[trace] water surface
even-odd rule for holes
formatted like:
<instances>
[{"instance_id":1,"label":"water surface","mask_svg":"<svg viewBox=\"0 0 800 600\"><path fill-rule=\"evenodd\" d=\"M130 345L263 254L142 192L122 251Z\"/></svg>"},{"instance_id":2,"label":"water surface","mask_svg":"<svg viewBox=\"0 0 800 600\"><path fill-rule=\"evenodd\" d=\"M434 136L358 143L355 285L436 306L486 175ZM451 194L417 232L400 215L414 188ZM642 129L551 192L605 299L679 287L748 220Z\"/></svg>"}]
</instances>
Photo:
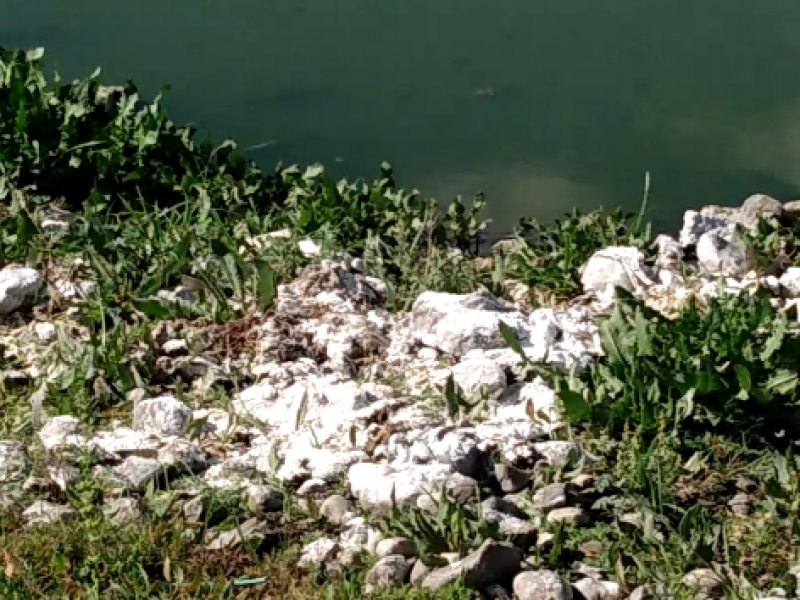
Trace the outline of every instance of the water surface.
<instances>
[{"instance_id":1,"label":"water surface","mask_svg":"<svg viewBox=\"0 0 800 600\"><path fill-rule=\"evenodd\" d=\"M788 200L800 196L800 5L796 0L558 0L423 0L139 0L130 3L101 0L4 0L0 44L8 47L45 46L50 61L67 77L83 77L100 65L108 82L133 79L146 95L167 84L173 88L167 101L177 122L193 122L220 137L233 136L263 164L323 162L338 175L373 177L382 159L392 162L401 182L441 198L483 190L488 194L495 230L509 229L523 214L548 220L575 207L588 210L598 205L638 208L645 171L652 175L652 212L659 223L675 227L684 209L708 203L734 204L758 190Z\"/></svg>"}]
</instances>

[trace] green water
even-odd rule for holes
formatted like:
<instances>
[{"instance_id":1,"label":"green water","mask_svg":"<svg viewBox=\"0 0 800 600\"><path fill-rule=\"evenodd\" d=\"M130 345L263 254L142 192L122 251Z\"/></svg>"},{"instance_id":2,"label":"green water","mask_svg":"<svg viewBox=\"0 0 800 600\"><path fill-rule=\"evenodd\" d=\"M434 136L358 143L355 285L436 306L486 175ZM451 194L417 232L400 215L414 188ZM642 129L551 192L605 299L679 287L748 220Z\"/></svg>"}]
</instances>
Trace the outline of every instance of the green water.
<instances>
[{"instance_id":1,"label":"green water","mask_svg":"<svg viewBox=\"0 0 800 600\"><path fill-rule=\"evenodd\" d=\"M661 224L676 225L683 209L709 203L734 204L758 190L789 201L800 194L800 0L787 0L275 0L4 0L0 44L9 47L45 46L50 60L68 78L87 75L99 65L110 83L132 78L147 95L170 83L168 102L177 122L191 122L240 141L263 164L321 161L337 174L373 177L384 158L393 164L401 182L441 198L483 190L488 194L495 230L509 229L523 214L548 220L574 207L590 209L598 205L638 207L646 170L652 175L652 213Z\"/></svg>"}]
</instances>

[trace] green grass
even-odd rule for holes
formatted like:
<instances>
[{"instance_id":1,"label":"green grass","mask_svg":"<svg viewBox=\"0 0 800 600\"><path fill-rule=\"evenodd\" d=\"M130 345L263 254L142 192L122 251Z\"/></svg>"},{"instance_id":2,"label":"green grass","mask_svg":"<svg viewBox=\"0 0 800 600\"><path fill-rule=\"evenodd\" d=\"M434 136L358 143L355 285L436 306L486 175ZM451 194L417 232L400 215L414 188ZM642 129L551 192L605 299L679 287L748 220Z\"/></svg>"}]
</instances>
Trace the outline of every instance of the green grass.
<instances>
[{"instance_id":1,"label":"green grass","mask_svg":"<svg viewBox=\"0 0 800 600\"><path fill-rule=\"evenodd\" d=\"M573 213L550 226L523 219L515 248L481 256L484 197L444 204L395 186L391 168L384 163L374 181L331 180L320 166L278 167L267 174L237 153L235 142L196 141L193 131L172 124L158 99L138 109L136 88L130 83L104 103L97 103L98 75L67 84L45 77L40 51L0 51L0 266L26 263L48 276L89 280L97 284L68 320L60 300L19 313L27 320L57 322L57 340L37 357L43 373L27 382L0 381L0 439L22 440L32 448L35 474L45 476L47 460L35 436L37 422L48 415L74 414L90 429L130 418L130 392L138 387L225 408L244 381L217 382L201 399L181 376L165 377L155 338L164 324L203 332L189 343L191 356L211 352L220 360L247 352L246 330L271 312L278 288L311 262L296 242L309 237L322 247L322 257L359 256L368 272L387 283L390 309L405 312L422 291L470 292L482 286L505 298L515 282L527 285L531 304L563 303L581 294L580 268L596 250L612 245L633 245L651 256L651 229L644 219L647 193L639 214ZM593 525L582 529L553 526L533 511L527 516L554 539L549 546L527 548L531 561L571 576L580 561L598 567L627 591L642 583L679 599L693 596L680 580L692 568L713 567L730 576L724 596L743 599L776 586L795 594L800 500L798 388L800 337L795 320L775 309L764 295L690 304L669 319L622 292L615 309L599 326L605 355L581 376L530 367L553 384L571 425L563 436L579 440L598 462L537 471L537 483L570 482L580 473L591 474L594 483L581 493L592 503ZM13 507L0 510L0 597L12 599L57 598L159 599L356 598L362 594L364 567L335 578L298 572L294 566L302 543L329 526L294 506L270 517L270 535L232 550L210 551L200 541L209 526L236 527L253 514L237 495L207 491L217 508L213 522L189 525L171 501L171 489L142 495L143 519L127 526L109 522L100 508L106 492L83 462L76 485L54 497L79 513L72 523L25 529L20 509L45 493L25 491ZM497 532L474 507L442 501L437 514L397 509L379 524L387 533L408 535L425 558L446 550L466 552ZM796 262L797 229L770 221L754 237L762 269ZM430 408L454 421L481 416L485 398L466 398L450 379L442 392L430 391ZM471 599L475 593L459 585L430 594L409 588L390 591L376 598ZM753 481L751 515L735 516L726 504L744 477ZM43 212L52 205L71 211L75 222L66 232L52 233L41 226ZM157 292L186 283L196 291L196 302L187 305L162 299ZM20 369L27 361L4 347L0 370ZM251 243L284 228L290 237ZM33 394L45 399L40 416L30 405ZM635 528L624 516L637 512L643 525ZM0 321L4 335L14 326L14 317ZM244 578L266 578L264 583L237 585ZM0 490L12 498L12 485Z\"/></svg>"}]
</instances>

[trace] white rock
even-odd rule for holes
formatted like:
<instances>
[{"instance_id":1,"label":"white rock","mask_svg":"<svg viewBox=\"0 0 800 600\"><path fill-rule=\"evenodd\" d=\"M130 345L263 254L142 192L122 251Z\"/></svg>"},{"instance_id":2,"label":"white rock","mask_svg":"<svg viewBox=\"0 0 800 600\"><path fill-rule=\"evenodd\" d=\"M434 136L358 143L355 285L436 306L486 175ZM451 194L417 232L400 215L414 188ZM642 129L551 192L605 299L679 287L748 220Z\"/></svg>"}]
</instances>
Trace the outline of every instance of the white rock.
<instances>
[{"instance_id":1,"label":"white rock","mask_svg":"<svg viewBox=\"0 0 800 600\"><path fill-rule=\"evenodd\" d=\"M753 249L741 236L735 224L703 233L698 240L696 248L698 263L701 267L711 273L738 278L743 277L755 267L755 257Z\"/></svg>"},{"instance_id":2,"label":"white rock","mask_svg":"<svg viewBox=\"0 0 800 600\"><path fill-rule=\"evenodd\" d=\"M478 398L480 394L485 393L489 399L495 398L501 394L506 387L507 377L503 368L492 360L485 359L464 360L451 369L454 380L464 392L469 400L473 401Z\"/></svg>"},{"instance_id":3,"label":"white rock","mask_svg":"<svg viewBox=\"0 0 800 600\"><path fill-rule=\"evenodd\" d=\"M585 266L581 279L585 293L592 293L605 302L613 299L616 287L620 287L640 296L644 296L649 288L656 284L644 262L644 256L639 249L631 247L609 247L594 253Z\"/></svg>"},{"instance_id":4,"label":"white rock","mask_svg":"<svg viewBox=\"0 0 800 600\"><path fill-rule=\"evenodd\" d=\"M7 314L16 310L31 300L42 287L44 283L43 277L34 269L18 266L8 266L0 270L0 314Z\"/></svg>"},{"instance_id":5,"label":"white rock","mask_svg":"<svg viewBox=\"0 0 800 600\"><path fill-rule=\"evenodd\" d=\"M779 281L784 291L785 296L792 298L796 298L800 297L800 267L789 267L781 277Z\"/></svg>"},{"instance_id":6,"label":"white rock","mask_svg":"<svg viewBox=\"0 0 800 600\"><path fill-rule=\"evenodd\" d=\"M191 420L193 412L183 403L171 396L161 396L154 398L142 400L134 408L133 420L134 428L147 433L151 433L162 436L174 436L181 435Z\"/></svg>"}]
</instances>

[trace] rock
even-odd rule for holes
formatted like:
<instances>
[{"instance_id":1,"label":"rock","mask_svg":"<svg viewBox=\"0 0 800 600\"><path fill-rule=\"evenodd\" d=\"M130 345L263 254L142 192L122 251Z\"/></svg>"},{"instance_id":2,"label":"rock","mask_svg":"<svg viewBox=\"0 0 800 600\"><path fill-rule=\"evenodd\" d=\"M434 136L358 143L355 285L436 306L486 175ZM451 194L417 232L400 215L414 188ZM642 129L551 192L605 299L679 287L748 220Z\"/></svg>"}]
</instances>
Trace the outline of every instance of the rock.
<instances>
[{"instance_id":1,"label":"rock","mask_svg":"<svg viewBox=\"0 0 800 600\"><path fill-rule=\"evenodd\" d=\"M785 210L784 205L779 201L771 197L764 194L755 194L746 199L739 211L739 218L741 224L751 230L755 231L760 220L764 220L775 219L780 220L783 218Z\"/></svg>"},{"instance_id":2,"label":"rock","mask_svg":"<svg viewBox=\"0 0 800 600\"><path fill-rule=\"evenodd\" d=\"M412 558L416 556L416 550L414 544L410 539L402 537L395 537L382 540L377 544L375 553L377 557L381 558L393 555L398 555L407 558Z\"/></svg>"},{"instance_id":3,"label":"rock","mask_svg":"<svg viewBox=\"0 0 800 600\"><path fill-rule=\"evenodd\" d=\"M591 518L589 513L582 508L565 507L552 510L547 514L547 521L550 523L561 523L569 525L585 526L590 524Z\"/></svg>"},{"instance_id":4,"label":"rock","mask_svg":"<svg viewBox=\"0 0 800 600\"><path fill-rule=\"evenodd\" d=\"M655 238L655 243L658 248L658 252L655 265L661 269L673 271L678 271L683 260L684 256L684 252L683 248L679 242L673 238L667 235L661 234Z\"/></svg>"},{"instance_id":5,"label":"rock","mask_svg":"<svg viewBox=\"0 0 800 600\"><path fill-rule=\"evenodd\" d=\"M203 495L199 495L186 501L183 505L181 510L187 521L192 524L200 524L204 522L207 505L207 498Z\"/></svg>"},{"instance_id":6,"label":"rock","mask_svg":"<svg viewBox=\"0 0 800 600\"><path fill-rule=\"evenodd\" d=\"M27 472L30 467L30 462L25 444L15 441L0 441L0 483L5 483L14 481L21 482L25 479Z\"/></svg>"},{"instance_id":7,"label":"rock","mask_svg":"<svg viewBox=\"0 0 800 600\"><path fill-rule=\"evenodd\" d=\"M8 266L0 270L0 314L8 314L30 303L43 286L44 280L38 272L30 268L18 266Z\"/></svg>"},{"instance_id":8,"label":"rock","mask_svg":"<svg viewBox=\"0 0 800 600\"><path fill-rule=\"evenodd\" d=\"M620 586L616 582L604 581L588 577L578 581L573 584L573 588L577 589L586 600L619 600L621 597Z\"/></svg>"},{"instance_id":9,"label":"rock","mask_svg":"<svg viewBox=\"0 0 800 600\"><path fill-rule=\"evenodd\" d=\"M631 247L608 247L594 253L585 266L581 278L584 291L593 294L603 301L607 302L613 299L616 287L621 287L632 293L642 296L655 284L644 262L644 256L639 249Z\"/></svg>"},{"instance_id":10,"label":"rock","mask_svg":"<svg viewBox=\"0 0 800 600\"><path fill-rule=\"evenodd\" d=\"M208 456L195 444L184 439L176 438L172 438L165 442L163 446L159 448L156 458L162 465L166 469L173 475L188 474L197 474L207 470L211 463Z\"/></svg>"},{"instance_id":11,"label":"rock","mask_svg":"<svg viewBox=\"0 0 800 600\"><path fill-rule=\"evenodd\" d=\"M503 498L496 496L491 496L482 502L482 509L484 513L499 512L521 519L527 518L526 513L514 503L505 498Z\"/></svg>"},{"instance_id":12,"label":"rock","mask_svg":"<svg viewBox=\"0 0 800 600\"><path fill-rule=\"evenodd\" d=\"M702 234L698 240L696 249L698 264L710 273L737 278L741 278L755 268L755 256L753 248L742 237L734 223L725 227L713 230Z\"/></svg>"},{"instance_id":13,"label":"rock","mask_svg":"<svg viewBox=\"0 0 800 600\"><path fill-rule=\"evenodd\" d=\"M546 486L536 491L533 497L533 506L544 513L567 506L567 496L565 486L561 484L555 483Z\"/></svg>"},{"instance_id":14,"label":"rock","mask_svg":"<svg viewBox=\"0 0 800 600\"><path fill-rule=\"evenodd\" d=\"M103 512L109 520L117 524L123 524L129 522L138 520L141 515L141 510L136 499L132 498L110 498L103 507Z\"/></svg>"},{"instance_id":15,"label":"rock","mask_svg":"<svg viewBox=\"0 0 800 600\"><path fill-rule=\"evenodd\" d=\"M501 488L504 493L511 494L516 493L526 488L530 483L533 474L531 471L523 470L507 464L497 463L494 468L495 476L500 484Z\"/></svg>"},{"instance_id":16,"label":"rock","mask_svg":"<svg viewBox=\"0 0 800 600\"><path fill-rule=\"evenodd\" d=\"M487 540L476 550L460 561L446 567L435 569L428 574L422 582L421 587L431 589L439 589L446 585L460 580L467 587L478 589L496 583L506 582L520 571L521 552L513 544L491 540Z\"/></svg>"},{"instance_id":17,"label":"rock","mask_svg":"<svg viewBox=\"0 0 800 600\"><path fill-rule=\"evenodd\" d=\"M470 402L475 400L482 394L486 394L488 399L497 398L506 387L507 377L503 368L493 361L486 359L465 359L451 369L454 381L463 391Z\"/></svg>"},{"instance_id":18,"label":"rock","mask_svg":"<svg viewBox=\"0 0 800 600\"><path fill-rule=\"evenodd\" d=\"M784 214L794 219L800 218L800 200L796 200L787 202L783 206Z\"/></svg>"},{"instance_id":19,"label":"rock","mask_svg":"<svg viewBox=\"0 0 800 600\"><path fill-rule=\"evenodd\" d=\"M301 557L298 562L298 567L305 569L324 567L333 561L336 557L340 550L339 544L335 541L328 538L321 538L304 546Z\"/></svg>"},{"instance_id":20,"label":"rock","mask_svg":"<svg viewBox=\"0 0 800 600\"><path fill-rule=\"evenodd\" d=\"M718 592L729 584L726 577L708 568L698 568L689 572L683 577L682 581L687 587L699 589L709 593Z\"/></svg>"},{"instance_id":21,"label":"rock","mask_svg":"<svg viewBox=\"0 0 800 600\"><path fill-rule=\"evenodd\" d=\"M45 525L69 522L77 517L77 513L69 507L45 501L37 501L24 511L23 515L28 526Z\"/></svg>"},{"instance_id":22,"label":"rock","mask_svg":"<svg viewBox=\"0 0 800 600\"><path fill-rule=\"evenodd\" d=\"M395 587L404 583L410 571L411 567L406 558L400 555L390 555L382 558L367 572L365 579L365 593L369 595L381 589L390 589Z\"/></svg>"},{"instance_id":23,"label":"rock","mask_svg":"<svg viewBox=\"0 0 800 600\"><path fill-rule=\"evenodd\" d=\"M413 505L422 496L433 493L436 486L441 485L452 472L450 466L437 463L426 465L413 465L400 469L396 469L388 465L372 463L358 463L350 467L348 477L351 491L364 509L377 515L387 515L391 509L393 493L398 505Z\"/></svg>"},{"instance_id":24,"label":"rock","mask_svg":"<svg viewBox=\"0 0 800 600\"><path fill-rule=\"evenodd\" d=\"M752 512L752 499L747 493L738 493L728 502L728 506L735 515L746 516Z\"/></svg>"},{"instance_id":25,"label":"rock","mask_svg":"<svg viewBox=\"0 0 800 600\"><path fill-rule=\"evenodd\" d=\"M328 490L328 486L325 480L316 478L312 478L304 482L295 492L296 495L300 497L312 495L313 496L323 494Z\"/></svg>"},{"instance_id":26,"label":"rock","mask_svg":"<svg viewBox=\"0 0 800 600\"><path fill-rule=\"evenodd\" d=\"M499 330L499 322L503 319L512 327L524 325L524 318L513 306L484 291L463 295L459 295L435 292L424 292L416 300L412 308L410 323L410 334L425 345L459 357L475 349L505 348L506 344Z\"/></svg>"},{"instance_id":27,"label":"rock","mask_svg":"<svg viewBox=\"0 0 800 600\"><path fill-rule=\"evenodd\" d=\"M422 583L427 576L434 568L429 566L420 560L418 559L413 564L409 578L410 583L416 587L420 587Z\"/></svg>"},{"instance_id":28,"label":"rock","mask_svg":"<svg viewBox=\"0 0 800 600\"><path fill-rule=\"evenodd\" d=\"M513 590L518 600L571 600L573 596L572 589L568 583L557 573L552 571L542 569L519 573L513 580Z\"/></svg>"},{"instance_id":29,"label":"rock","mask_svg":"<svg viewBox=\"0 0 800 600\"><path fill-rule=\"evenodd\" d=\"M144 491L146 485L164 473L163 465L156 459L144 458L137 456L129 456L119 465L113 468L113 472L117 475L122 477L128 483L131 490L139 492Z\"/></svg>"},{"instance_id":30,"label":"rock","mask_svg":"<svg viewBox=\"0 0 800 600\"><path fill-rule=\"evenodd\" d=\"M248 508L257 513L261 512L265 513L278 512L283 510L285 501L285 497L282 491L270 485L261 485L251 484L245 488L244 493Z\"/></svg>"},{"instance_id":31,"label":"rock","mask_svg":"<svg viewBox=\"0 0 800 600\"><path fill-rule=\"evenodd\" d=\"M307 257L313 258L320 255L321 251L321 247L311 239L298 240L297 245L298 249Z\"/></svg>"},{"instance_id":32,"label":"rock","mask_svg":"<svg viewBox=\"0 0 800 600\"><path fill-rule=\"evenodd\" d=\"M209 529L205 536L207 550L219 550L234 547L239 545L244 541L258 538L263 536L266 529L266 523L260 521L256 518L251 518L244 522L234 529L221 532L215 529Z\"/></svg>"},{"instance_id":33,"label":"rock","mask_svg":"<svg viewBox=\"0 0 800 600\"><path fill-rule=\"evenodd\" d=\"M38 436L43 445L47 450L51 451L68 447L73 448L82 448L86 446L87 442L86 438L80 434L80 421L75 417L68 415L61 415L50 418L43 426L38 433Z\"/></svg>"},{"instance_id":34,"label":"rock","mask_svg":"<svg viewBox=\"0 0 800 600\"><path fill-rule=\"evenodd\" d=\"M684 212L683 227L680 233L679 240L683 247L693 246L697 244L701 236L706 233L717 229L724 228L736 222L738 210L730 207L706 206L699 211L691 210Z\"/></svg>"},{"instance_id":35,"label":"rock","mask_svg":"<svg viewBox=\"0 0 800 600\"><path fill-rule=\"evenodd\" d=\"M350 513L352 508L349 500L343 496L339 495L332 495L324 500L320 507L320 514L334 524L341 524L346 515Z\"/></svg>"},{"instance_id":36,"label":"rock","mask_svg":"<svg viewBox=\"0 0 800 600\"><path fill-rule=\"evenodd\" d=\"M448 499L459 504L466 504L473 501L477 498L479 490L479 484L474 478L463 475L459 473L454 473L447 478L444 483L446 494Z\"/></svg>"},{"instance_id":37,"label":"rock","mask_svg":"<svg viewBox=\"0 0 800 600\"><path fill-rule=\"evenodd\" d=\"M354 547L366 550L375 555L379 543L384 539L383 533L375 527L369 524L361 517L357 517L347 522L340 536L340 543L342 547Z\"/></svg>"},{"instance_id":38,"label":"rock","mask_svg":"<svg viewBox=\"0 0 800 600\"><path fill-rule=\"evenodd\" d=\"M133 424L134 428L141 431L162 436L178 436L182 434L192 418L192 412L186 405L171 396L162 396L155 398L142 400L134 407Z\"/></svg>"},{"instance_id":39,"label":"rock","mask_svg":"<svg viewBox=\"0 0 800 600\"><path fill-rule=\"evenodd\" d=\"M650 600L653 596L650 590L647 586L642 585L635 588L629 595L628 600Z\"/></svg>"},{"instance_id":40,"label":"rock","mask_svg":"<svg viewBox=\"0 0 800 600\"><path fill-rule=\"evenodd\" d=\"M800 267L789 267L780 278L779 281L784 296L790 298L796 298L800 297Z\"/></svg>"}]
</instances>

